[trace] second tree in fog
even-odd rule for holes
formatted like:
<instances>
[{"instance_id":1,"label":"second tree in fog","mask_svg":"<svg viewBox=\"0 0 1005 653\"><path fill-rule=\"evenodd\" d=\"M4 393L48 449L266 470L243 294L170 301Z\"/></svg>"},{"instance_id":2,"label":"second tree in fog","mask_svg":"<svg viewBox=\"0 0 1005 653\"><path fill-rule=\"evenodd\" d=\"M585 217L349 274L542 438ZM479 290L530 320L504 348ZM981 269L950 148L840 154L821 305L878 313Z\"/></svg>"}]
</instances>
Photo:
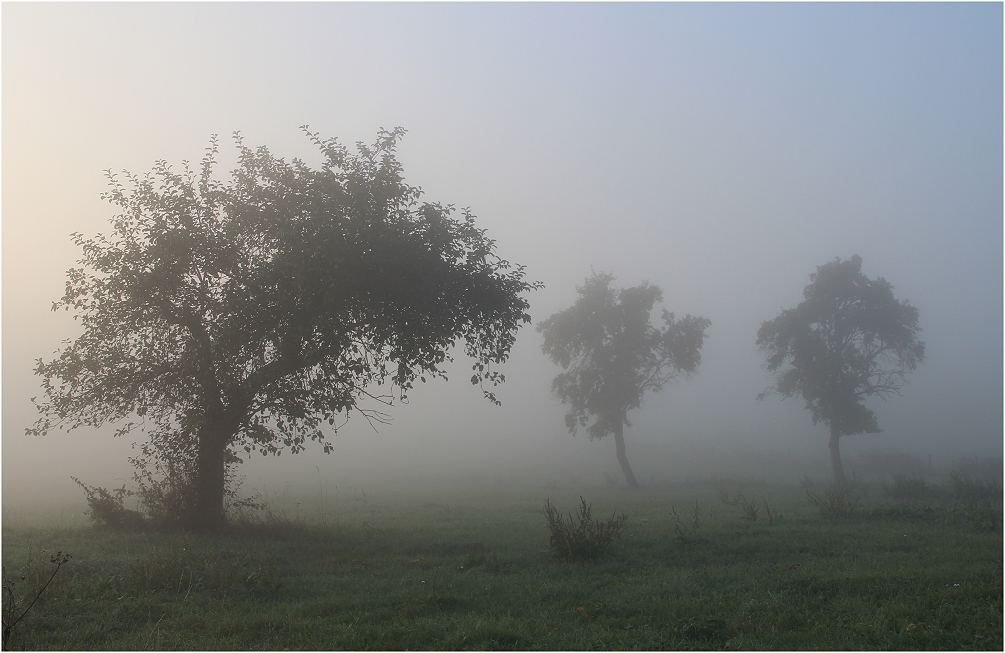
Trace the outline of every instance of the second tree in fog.
<instances>
[{"instance_id":1,"label":"second tree in fog","mask_svg":"<svg viewBox=\"0 0 1005 653\"><path fill-rule=\"evenodd\" d=\"M553 379L552 388L556 396L569 406L564 422L573 434L579 426L584 426L591 440L614 434L617 458L629 486L636 487L638 483L627 459L623 428L630 425L628 412L641 406L646 392L659 392L671 381L695 371L701 363L701 349L711 320L687 315L678 321L672 312L662 311L662 325L659 329L651 324L650 315L656 303L662 300L662 289L648 283L625 289L612 289L613 274L593 273L578 290L579 297L574 305L553 315L537 326L544 336L543 352L564 370Z\"/></svg>"}]
</instances>

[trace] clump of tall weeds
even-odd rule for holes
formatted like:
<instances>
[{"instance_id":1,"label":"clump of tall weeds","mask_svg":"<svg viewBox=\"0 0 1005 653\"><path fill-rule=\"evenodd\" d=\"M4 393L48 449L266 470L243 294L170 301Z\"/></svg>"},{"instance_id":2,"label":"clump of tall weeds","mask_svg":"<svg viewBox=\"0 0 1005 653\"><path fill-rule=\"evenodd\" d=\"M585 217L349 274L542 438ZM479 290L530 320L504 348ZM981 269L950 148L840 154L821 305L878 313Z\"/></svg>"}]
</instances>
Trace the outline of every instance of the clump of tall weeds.
<instances>
[{"instance_id":1,"label":"clump of tall weeds","mask_svg":"<svg viewBox=\"0 0 1005 653\"><path fill-rule=\"evenodd\" d=\"M802 483L807 500L816 510L820 516L827 518L840 518L849 516L856 512L860 506L866 490L864 486L856 479L847 480L843 483L836 483L825 486L820 492L816 491L813 483L808 477L804 477Z\"/></svg>"},{"instance_id":2,"label":"clump of tall weeds","mask_svg":"<svg viewBox=\"0 0 1005 653\"><path fill-rule=\"evenodd\" d=\"M623 533L628 516L615 513L605 519L593 519L590 505L580 496L581 503L575 519L570 512L567 520L556 507L547 498L544 511L550 533L550 549L556 557L567 560L583 561L598 558L608 553L611 546Z\"/></svg>"},{"instance_id":3,"label":"clump of tall weeds","mask_svg":"<svg viewBox=\"0 0 1005 653\"><path fill-rule=\"evenodd\" d=\"M892 498L912 504L916 503L929 498L935 494L934 489L929 487L924 478L903 474L893 474L891 483L882 480L880 484L884 493Z\"/></svg>"},{"instance_id":4,"label":"clump of tall weeds","mask_svg":"<svg viewBox=\"0 0 1005 653\"><path fill-rule=\"evenodd\" d=\"M725 486L721 486L718 490L718 496L721 502L727 505L739 506L740 510L740 518L749 521L756 521L763 516L770 524L782 520L782 516L778 511L771 508L766 499L763 499L759 504L754 493L748 501L742 492L737 491L735 497L730 499L728 490Z\"/></svg>"},{"instance_id":5,"label":"clump of tall weeds","mask_svg":"<svg viewBox=\"0 0 1005 653\"><path fill-rule=\"evenodd\" d=\"M673 538L682 544L687 544L691 536L700 530L701 518L701 511L697 499L691 511L692 516L691 525L686 522L682 515L677 512L675 506L671 504L670 513L670 518L674 525L675 534Z\"/></svg>"},{"instance_id":6,"label":"clump of tall weeds","mask_svg":"<svg viewBox=\"0 0 1005 653\"><path fill-rule=\"evenodd\" d=\"M782 519L782 515L776 510L771 508L766 499L762 498L760 503L757 502L756 497L752 495L750 501L742 500L740 505L741 509L741 519L749 521L758 521L758 519L766 520L769 523L774 523Z\"/></svg>"},{"instance_id":7,"label":"clump of tall weeds","mask_svg":"<svg viewBox=\"0 0 1005 653\"><path fill-rule=\"evenodd\" d=\"M999 483L973 478L966 474L953 472L950 476L950 493L952 500L950 508L950 523L965 524L980 530L992 531L998 529L1001 523L1002 509L1002 487Z\"/></svg>"}]
</instances>

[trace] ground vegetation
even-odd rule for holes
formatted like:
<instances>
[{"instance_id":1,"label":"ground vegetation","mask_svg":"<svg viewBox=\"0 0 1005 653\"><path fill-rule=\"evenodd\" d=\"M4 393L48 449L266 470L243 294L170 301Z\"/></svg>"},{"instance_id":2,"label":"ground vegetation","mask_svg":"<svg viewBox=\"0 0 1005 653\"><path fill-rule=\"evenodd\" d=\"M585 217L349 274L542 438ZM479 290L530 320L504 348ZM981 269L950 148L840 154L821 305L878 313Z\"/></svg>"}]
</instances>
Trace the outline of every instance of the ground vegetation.
<instances>
[{"instance_id":1,"label":"ground vegetation","mask_svg":"<svg viewBox=\"0 0 1005 653\"><path fill-rule=\"evenodd\" d=\"M9 574L20 574L30 548L39 567L48 567L49 552L72 550L75 556L20 626L19 647L39 650L157 649L432 650L488 649L551 650L631 649L636 650L1002 650L1002 530L990 528L955 511L966 496L986 495L975 481L937 484L945 498L919 507L873 490L855 513L837 520L818 516L800 488L737 480L728 485L732 492L765 499L785 520L745 519L737 506L722 504L716 497L717 482L649 486L641 491L596 487L547 490L555 505L575 505L581 493L589 495L598 514L628 514L624 531L606 556L575 564L554 558L549 547L550 532L541 511L545 490L392 495L374 491L341 491L322 507L307 496L291 496L256 523L237 523L225 534L152 533L38 524L10 509L4 512L2 561ZM700 510L700 529L693 519L691 504Z\"/></svg>"}]
</instances>

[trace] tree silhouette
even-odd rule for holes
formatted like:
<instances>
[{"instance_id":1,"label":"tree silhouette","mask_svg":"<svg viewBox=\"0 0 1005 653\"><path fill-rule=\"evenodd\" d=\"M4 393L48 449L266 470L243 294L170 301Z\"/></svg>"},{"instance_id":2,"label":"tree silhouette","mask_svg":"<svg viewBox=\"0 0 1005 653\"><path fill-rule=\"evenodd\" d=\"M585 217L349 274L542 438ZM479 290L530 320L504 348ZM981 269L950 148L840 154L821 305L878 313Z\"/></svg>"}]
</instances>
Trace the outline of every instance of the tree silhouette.
<instances>
[{"instance_id":1,"label":"tree silhouette","mask_svg":"<svg viewBox=\"0 0 1005 653\"><path fill-rule=\"evenodd\" d=\"M658 329L650 323L650 315L656 302L662 301L662 289L647 283L632 288L617 290L609 287L614 278L611 274L593 273L578 290L579 298L573 306L552 316L538 325L537 329L544 334L543 352L565 370L554 378L552 388L557 397L570 406L564 420L571 433L575 433L578 426L585 426L591 440L614 434L617 458L628 484L634 488L638 484L625 453L624 426L630 426L628 411L641 407L646 391L659 392L671 381L695 371L701 362L700 352L710 320L688 315L679 321L664 309L662 313L663 327Z\"/></svg>"},{"instance_id":2,"label":"tree silhouette","mask_svg":"<svg viewBox=\"0 0 1005 653\"><path fill-rule=\"evenodd\" d=\"M377 422L388 417L373 406L404 398L417 378L445 377L443 366L458 339L475 362L473 379L489 400L498 403L486 385L505 380L493 367L507 359L519 326L530 321L523 293L540 285L524 281L524 270L497 257L494 244L466 210L456 219L451 206L419 201L421 191L404 183L394 147L405 130L381 131L374 145L357 144L355 154L333 139L323 139L303 128L324 157L320 169L274 157L265 147L251 149L235 134L240 162L226 184L213 178L218 145L215 136L197 173L186 164L179 174L162 160L144 177L125 174L125 183L109 171L110 190L103 196L121 211L112 221L112 236L73 237L83 252L79 267L69 270L64 297L53 307L75 312L84 332L35 369L43 380L44 398L36 402L42 415L28 433L39 435L56 428L95 427L137 416L157 454L188 473L193 498L186 524L199 529L216 529L226 524L223 501L226 471L239 452L296 453L311 439L332 450L322 427L334 427L354 410ZM123 434L137 425L131 422L119 429Z\"/></svg>"},{"instance_id":3,"label":"tree silhouette","mask_svg":"<svg viewBox=\"0 0 1005 653\"><path fill-rule=\"evenodd\" d=\"M906 374L924 360L925 344L916 339L918 332L918 310L906 302L895 300L892 285L883 278L871 280L861 273L862 258L854 254L849 260L836 259L818 267L803 291L804 299L796 308L785 310L773 320L763 322L757 334L757 344L767 355L767 370L777 374L775 385L757 398L762 400L767 392L776 391L784 397L801 394L815 424L822 421L830 426L830 452L835 483L842 484L846 481L840 455L840 436L880 432L875 414L863 404L871 396L885 397L899 393L906 381Z\"/></svg>"}]
</instances>

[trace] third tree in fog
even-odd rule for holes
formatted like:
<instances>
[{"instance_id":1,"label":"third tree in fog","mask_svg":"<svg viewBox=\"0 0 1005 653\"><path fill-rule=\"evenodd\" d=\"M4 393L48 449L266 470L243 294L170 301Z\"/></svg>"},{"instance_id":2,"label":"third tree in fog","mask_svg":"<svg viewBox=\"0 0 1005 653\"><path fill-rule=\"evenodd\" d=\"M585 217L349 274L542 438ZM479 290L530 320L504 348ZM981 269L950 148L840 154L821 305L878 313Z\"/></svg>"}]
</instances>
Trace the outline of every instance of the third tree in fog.
<instances>
[{"instance_id":1,"label":"third tree in fog","mask_svg":"<svg viewBox=\"0 0 1005 653\"><path fill-rule=\"evenodd\" d=\"M830 427L830 451L835 484L845 483L839 445L841 436L880 432L875 414L863 403L870 396L884 397L899 393L905 382L905 375L924 359L925 344L917 339L919 311L907 302L895 299L892 285L881 277L872 281L861 272L862 259L856 255L847 260L836 259L819 267L803 291L804 301L761 325L757 335L757 344L767 355L767 370L777 374L775 385L768 391L776 391L784 397L801 394L815 423L823 421Z\"/></svg>"}]
</instances>

